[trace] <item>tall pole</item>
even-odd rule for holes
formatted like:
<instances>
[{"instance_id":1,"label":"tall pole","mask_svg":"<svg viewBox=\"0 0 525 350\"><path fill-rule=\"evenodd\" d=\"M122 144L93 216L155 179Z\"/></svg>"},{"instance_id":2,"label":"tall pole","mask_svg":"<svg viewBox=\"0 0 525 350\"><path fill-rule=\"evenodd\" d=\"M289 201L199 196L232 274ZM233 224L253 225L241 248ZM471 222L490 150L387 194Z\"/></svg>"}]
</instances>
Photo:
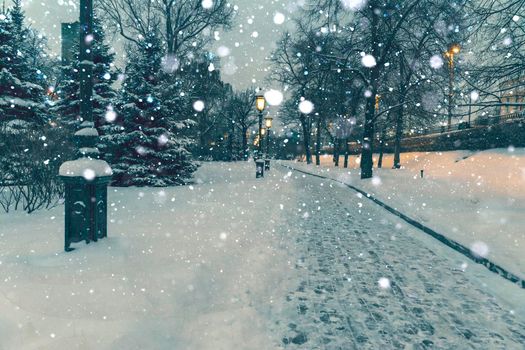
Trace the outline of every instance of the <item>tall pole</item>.
<instances>
[{"instance_id":1,"label":"tall pole","mask_svg":"<svg viewBox=\"0 0 525 350\"><path fill-rule=\"evenodd\" d=\"M262 111L259 111L259 134L258 155L260 157L262 157L263 149L262 131L263 115Z\"/></svg>"},{"instance_id":2,"label":"tall pole","mask_svg":"<svg viewBox=\"0 0 525 350\"><path fill-rule=\"evenodd\" d=\"M59 175L65 184L65 251L68 252L74 249L70 245L84 240L88 243L102 238L107 237L107 188L113 173L109 164L100 158L100 153L97 147L98 133L94 125L92 100L93 96L93 55L92 50L93 38L93 0L80 0L80 22L79 45L80 51L79 55L80 65L79 80L80 86L80 114L82 123L74 138L78 148L77 159L64 162L59 169ZM82 202L82 206L77 205Z\"/></svg>"},{"instance_id":3,"label":"tall pole","mask_svg":"<svg viewBox=\"0 0 525 350\"><path fill-rule=\"evenodd\" d=\"M270 144L270 128L267 128L267 137L266 135L267 140L267 144L266 157L269 158Z\"/></svg>"},{"instance_id":4,"label":"tall pole","mask_svg":"<svg viewBox=\"0 0 525 350\"><path fill-rule=\"evenodd\" d=\"M234 160L233 151L233 145L235 130L235 125L233 122L233 120L231 120L230 123L230 132L228 141L229 143L229 155L230 161L232 161Z\"/></svg>"},{"instance_id":5,"label":"tall pole","mask_svg":"<svg viewBox=\"0 0 525 350\"><path fill-rule=\"evenodd\" d=\"M451 52L448 53L449 63L449 88L448 109L448 121L447 126L449 132L451 130L452 118L453 102L454 94L453 90L454 72L454 54Z\"/></svg>"},{"instance_id":6,"label":"tall pole","mask_svg":"<svg viewBox=\"0 0 525 350\"><path fill-rule=\"evenodd\" d=\"M468 127L470 128L471 119L472 103L472 94L469 94L469 103L468 120Z\"/></svg>"},{"instance_id":7,"label":"tall pole","mask_svg":"<svg viewBox=\"0 0 525 350\"><path fill-rule=\"evenodd\" d=\"M378 119L377 121L380 127L380 135L379 144L380 148L379 150L380 152L378 162L378 168L382 168L383 156L383 146L385 135L385 122L380 122ZM376 95L376 103L375 107L376 117L376 119L379 113L379 112L381 96L380 95Z\"/></svg>"},{"instance_id":8,"label":"tall pole","mask_svg":"<svg viewBox=\"0 0 525 350\"><path fill-rule=\"evenodd\" d=\"M79 56L80 64L80 115L83 121L94 122L93 117L93 108L92 104L93 90L93 81L92 77L93 71L93 53L91 48L93 41L93 0L80 0L80 52Z\"/></svg>"}]
</instances>

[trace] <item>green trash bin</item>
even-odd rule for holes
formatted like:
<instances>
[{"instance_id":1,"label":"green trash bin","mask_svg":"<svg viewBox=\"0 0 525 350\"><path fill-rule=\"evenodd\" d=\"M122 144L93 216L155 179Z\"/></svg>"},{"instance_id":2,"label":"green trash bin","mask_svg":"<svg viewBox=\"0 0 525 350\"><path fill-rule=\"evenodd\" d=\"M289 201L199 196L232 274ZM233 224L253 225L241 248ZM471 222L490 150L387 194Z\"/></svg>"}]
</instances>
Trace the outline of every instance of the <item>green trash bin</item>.
<instances>
[{"instance_id":1,"label":"green trash bin","mask_svg":"<svg viewBox=\"0 0 525 350\"><path fill-rule=\"evenodd\" d=\"M256 178L260 178L264 177L265 160L259 159L255 161L256 167Z\"/></svg>"},{"instance_id":2,"label":"green trash bin","mask_svg":"<svg viewBox=\"0 0 525 350\"><path fill-rule=\"evenodd\" d=\"M264 161L265 167L265 171L269 171L270 169L270 159L265 159Z\"/></svg>"},{"instance_id":3,"label":"green trash bin","mask_svg":"<svg viewBox=\"0 0 525 350\"><path fill-rule=\"evenodd\" d=\"M60 176L65 185L65 251L72 251L70 244L85 241L87 245L92 241L96 241L107 236L107 187L112 177L99 177L89 181L82 177L76 177Z\"/></svg>"}]
</instances>

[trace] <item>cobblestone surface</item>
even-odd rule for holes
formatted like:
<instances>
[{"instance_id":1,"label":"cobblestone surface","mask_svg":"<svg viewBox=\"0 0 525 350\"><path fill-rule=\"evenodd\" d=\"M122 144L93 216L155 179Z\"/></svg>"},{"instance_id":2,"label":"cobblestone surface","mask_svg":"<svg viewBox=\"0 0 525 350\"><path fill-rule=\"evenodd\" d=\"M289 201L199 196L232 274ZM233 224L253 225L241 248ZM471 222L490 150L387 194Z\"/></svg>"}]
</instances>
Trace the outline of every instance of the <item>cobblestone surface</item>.
<instances>
[{"instance_id":1,"label":"cobblestone surface","mask_svg":"<svg viewBox=\"0 0 525 350\"><path fill-rule=\"evenodd\" d=\"M297 260L295 264L299 277L296 289L287 296L289 310L286 330L282 336L282 346L288 349L525 349L525 326L513 313L468 276L456 259L436 254L430 246L414 236L422 233L409 227L382 209L348 189L331 182L293 173L291 182L300 191L296 214L290 225L295 228Z\"/></svg>"}]
</instances>

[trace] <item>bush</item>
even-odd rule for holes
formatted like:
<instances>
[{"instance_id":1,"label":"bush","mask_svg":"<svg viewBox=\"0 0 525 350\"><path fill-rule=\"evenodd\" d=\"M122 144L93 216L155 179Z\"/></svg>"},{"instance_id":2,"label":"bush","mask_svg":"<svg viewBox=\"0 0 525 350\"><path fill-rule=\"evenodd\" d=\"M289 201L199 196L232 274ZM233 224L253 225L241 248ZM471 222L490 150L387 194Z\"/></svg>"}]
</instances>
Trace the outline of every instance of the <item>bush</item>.
<instances>
[{"instance_id":1,"label":"bush","mask_svg":"<svg viewBox=\"0 0 525 350\"><path fill-rule=\"evenodd\" d=\"M0 208L7 212L21 209L29 213L42 209L55 207L64 197L64 188L58 176L58 169L63 161L70 158L73 152L73 148L67 137L66 132L61 129L46 125L37 130L25 125L7 125L0 129Z\"/></svg>"}]
</instances>

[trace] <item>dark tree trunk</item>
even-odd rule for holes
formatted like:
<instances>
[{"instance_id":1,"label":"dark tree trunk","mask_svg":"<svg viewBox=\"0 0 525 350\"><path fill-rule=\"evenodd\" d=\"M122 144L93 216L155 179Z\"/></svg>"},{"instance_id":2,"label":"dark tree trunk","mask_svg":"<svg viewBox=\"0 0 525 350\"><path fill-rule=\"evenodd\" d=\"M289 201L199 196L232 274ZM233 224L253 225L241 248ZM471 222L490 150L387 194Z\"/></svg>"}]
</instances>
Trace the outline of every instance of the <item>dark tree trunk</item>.
<instances>
[{"instance_id":1,"label":"dark tree trunk","mask_svg":"<svg viewBox=\"0 0 525 350\"><path fill-rule=\"evenodd\" d=\"M235 127L234 123L231 122L230 125L230 132L228 142L229 161L231 162L234 161L234 151L233 147L235 131Z\"/></svg>"},{"instance_id":2,"label":"dark tree trunk","mask_svg":"<svg viewBox=\"0 0 525 350\"><path fill-rule=\"evenodd\" d=\"M242 153L243 159L244 161L248 160L248 148L247 131L247 127L244 127L243 125L242 132Z\"/></svg>"},{"instance_id":3,"label":"dark tree trunk","mask_svg":"<svg viewBox=\"0 0 525 350\"><path fill-rule=\"evenodd\" d=\"M385 133L385 127L383 126L381 130L380 147L379 151L378 168L382 168L384 151Z\"/></svg>"},{"instance_id":4,"label":"dark tree trunk","mask_svg":"<svg viewBox=\"0 0 525 350\"><path fill-rule=\"evenodd\" d=\"M307 164L311 164L312 162L312 156L310 146L310 127L308 117L306 117L303 113L300 118L301 123L303 131L303 141L305 152L305 153Z\"/></svg>"},{"instance_id":5,"label":"dark tree trunk","mask_svg":"<svg viewBox=\"0 0 525 350\"><path fill-rule=\"evenodd\" d=\"M405 74L404 73L404 66L402 61L400 64L400 68L401 82L399 86L400 96L400 105L398 108L396 118L396 128L394 150L394 161L393 168L398 170L401 166L400 160L401 146L401 142L403 134L403 124L404 108L404 104L406 96L406 85L403 83Z\"/></svg>"},{"instance_id":6,"label":"dark tree trunk","mask_svg":"<svg viewBox=\"0 0 525 350\"><path fill-rule=\"evenodd\" d=\"M206 141L204 133L201 131L199 134L199 140L200 156L203 157L210 152L206 144Z\"/></svg>"},{"instance_id":7,"label":"dark tree trunk","mask_svg":"<svg viewBox=\"0 0 525 350\"><path fill-rule=\"evenodd\" d=\"M315 150L316 156L316 165L319 166L320 164L321 143L321 117L319 116L317 120L317 124L316 141L316 152Z\"/></svg>"},{"instance_id":8,"label":"dark tree trunk","mask_svg":"<svg viewBox=\"0 0 525 350\"><path fill-rule=\"evenodd\" d=\"M335 167L339 167L339 163L340 149L339 151L340 144L340 140L336 139L334 143L334 165Z\"/></svg>"},{"instance_id":9,"label":"dark tree trunk","mask_svg":"<svg viewBox=\"0 0 525 350\"><path fill-rule=\"evenodd\" d=\"M344 163L344 168L348 168L349 156L349 148L348 144L349 140L347 139L345 139L345 146Z\"/></svg>"},{"instance_id":10,"label":"dark tree trunk","mask_svg":"<svg viewBox=\"0 0 525 350\"><path fill-rule=\"evenodd\" d=\"M400 160L401 146L401 142L403 134L403 118L404 108L402 104L401 104L398 109L396 119L396 132L395 136L394 155L394 163L393 168L398 170L401 166Z\"/></svg>"},{"instance_id":11,"label":"dark tree trunk","mask_svg":"<svg viewBox=\"0 0 525 350\"><path fill-rule=\"evenodd\" d=\"M368 98L365 113L365 121L363 138L362 142L361 161L360 165L361 171L361 179L367 179L373 177L373 150L374 128L375 104L374 98ZM375 96L377 90L373 88L372 96Z\"/></svg>"},{"instance_id":12,"label":"dark tree trunk","mask_svg":"<svg viewBox=\"0 0 525 350\"><path fill-rule=\"evenodd\" d=\"M171 6L170 8L167 4L164 9L165 14L166 18L166 31L167 51L168 55L173 54L174 52L174 45L172 36L173 32L173 28Z\"/></svg>"},{"instance_id":13,"label":"dark tree trunk","mask_svg":"<svg viewBox=\"0 0 525 350\"><path fill-rule=\"evenodd\" d=\"M372 178L373 174L373 150L374 130L375 108L375 100L378 91L380 68L379 66L375 66L370 70L369 79L369 88L371 95L367 100L365 112L365 117L364 130L362 142L361 163L360 162L361 172L361 179L365 179ZM372 48L372 55L377 58L380 51L378 39L378 16L374 15L370 24Z\"/></svg>"}]
</instances>

